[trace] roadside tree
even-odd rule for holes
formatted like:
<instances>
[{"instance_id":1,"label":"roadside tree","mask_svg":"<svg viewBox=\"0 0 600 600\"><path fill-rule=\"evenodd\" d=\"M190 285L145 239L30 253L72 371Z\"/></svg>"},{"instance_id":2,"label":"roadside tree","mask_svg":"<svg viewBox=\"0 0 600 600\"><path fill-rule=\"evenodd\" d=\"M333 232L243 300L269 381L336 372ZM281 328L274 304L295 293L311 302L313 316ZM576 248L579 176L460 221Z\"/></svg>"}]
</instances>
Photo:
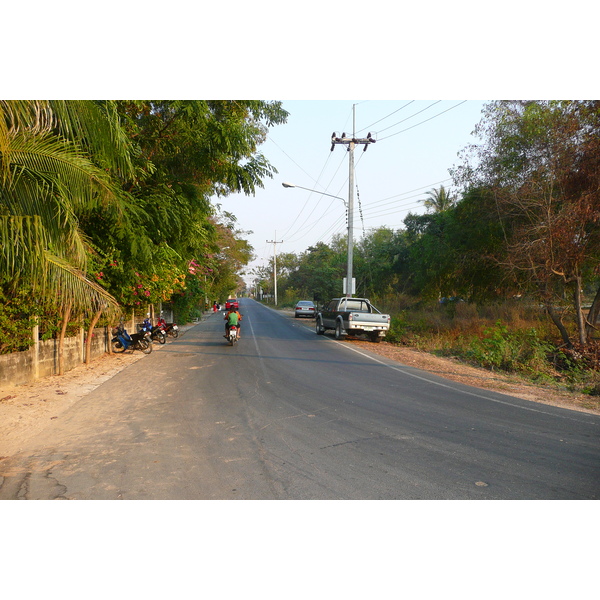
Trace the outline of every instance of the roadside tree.
<instances>
[{"instance_id":1,"label":"roadside tree","mask_svg":"<svg viewBox=\"0 0 600 600\"><path fill-rule=\"evenodd\" d=\"M465 163L455 171L456 179L470 186L486 187L492 190L497 216L505 237L504 251L497 261L518 280L524 282L543 304L566 344L571 346L573 341L561 315L565 296L571 296L570 309L575 321L578 343L585 344L593 323L585 318L582 305L582 295L585 279L596 275L600 258L600 101L549 101L545 102L501 101L488 104L476 132L485 142L468 149Z\"/></svg>"}]
</instances>

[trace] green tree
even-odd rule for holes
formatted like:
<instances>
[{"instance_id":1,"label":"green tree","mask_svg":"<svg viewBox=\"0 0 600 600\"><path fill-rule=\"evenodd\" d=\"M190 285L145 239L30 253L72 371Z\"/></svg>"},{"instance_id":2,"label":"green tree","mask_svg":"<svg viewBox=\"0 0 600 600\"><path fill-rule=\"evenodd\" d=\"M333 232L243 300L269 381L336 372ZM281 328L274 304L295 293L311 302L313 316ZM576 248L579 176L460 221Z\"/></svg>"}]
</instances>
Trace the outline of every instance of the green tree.
<instances>
[{"instance_id":1,"label":"green tree","mask_svg":"<svg viewBox=\"0 0 600 600\"><path fill-rule=\"evenodd\" d=\"M12 291L24 284L30 285L39 298L51 298L61 306L70 306L74 309L117 307L114 298L95 282L87 277L88 244L79 222L79 215L92 207L119 207L120 183L111 176L111 171L127 176L131 171L130 149L119 122L114 103L85 101L0 101L0 234L2 241L0 255L0 277Z\"/></svg>"},{"instance_id":2,"label":"green tree","mask_svg":"<svg viewBox=\"0 0 600 600\"><path fill-rule=\"evenodd\" d=\"M421 215L409 214L404 221L406 228L409 245L405 264L410 272L411 292L416 295L421 295L430 300L437 300L441 296L456 296L456 284L453 274L455 257L448 235L450 220L449 213L445 211L436 213Z\"/></svg>"},{"instance_id":3,"label":"green tree","mask_svg":"<svg viewBox=\"0 0 600 600\"><path fill-rule=\"evenodd\" d=\"M432 189L427 194L428 197L422 202L429 212L437 213L446 211L450 209L454 206L456 201L454 197L441 185L439 189Z\"/></svg>"},{"instance_id":4,"label":"green tree","mask_svg":"<svg viewBox=\"0 0 600 600\"><path fill-rule=\"evenodd\" d=\"M210 199L234 192L254 193L275 170L258 151L269 126L284 122L287 115L278 102L246 101L123 101L118 103L119 112L129 137L136 146L136 177L123 185L129 201L122 214L94 211L86 215L86 229L93 240L100 258L105 283L123 303L132 306L138 303L164 301L171 291L179 298L192 278L198 278L194 299L227 292L239 287L239 276L231 273L232 261L224 263L215 259L223 247L240 250L236 259L237 268L246 263L251 252L239 239L243 232L234 231L231 218L225 228L231 227L231 234L224 242L223 229L219 227L219 206L213 207ZM137 289L143 290L144 298L140 301Z\"/></svg>"},{"instance_id":5,"label":"green tree","mask_svg":"<svg viewBox=\"0 0 600 600\"><path fill-rule=\"evenodd\" d=\"M354 256L354 269L357 282L357 290L363 297L378 298L391 293L397 290L398 280L398 275L394 268L394 264L398 253L398 234L385 226L370 231L358 242Z\"/></svg>"},{"instance_id":6,"label":"green tree","mask_svg":"<svg viewBox=\"0 0 600 600\"><path fill-rule=\"evenodd\" d=\"M298 268L289 275L288 281L290 286L298 290L301 295L308 299L316 298L320 303L341 294L341 285L342 279L345 275L345 255L323 243L319 242L301 255Z\"/></svg>"}]
</instances>

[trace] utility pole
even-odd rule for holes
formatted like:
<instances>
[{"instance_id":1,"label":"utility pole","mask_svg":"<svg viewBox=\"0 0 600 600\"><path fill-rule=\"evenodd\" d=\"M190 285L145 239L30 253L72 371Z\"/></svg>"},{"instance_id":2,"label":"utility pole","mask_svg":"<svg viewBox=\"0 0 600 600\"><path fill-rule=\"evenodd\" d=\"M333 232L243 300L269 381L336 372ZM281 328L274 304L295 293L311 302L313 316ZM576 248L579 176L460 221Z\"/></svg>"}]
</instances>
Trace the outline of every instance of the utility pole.
<instances>
[{"instance_id":1,"label":"utility pole","mask_svg":"<svg viewBox=\"0 0 600 600\"><path fill-rule=\"evenodd\" d=\"M276 230L275 232L275 239L265 241L268 243L272 243L274 246L274 293L275 307L278 303L277 298L277 277L276 254L276 248L277 244L283 243L283 241L277 241Z\"/></svg>"},{"instance_id":2,"label":"utility pole","mask_svg":"<svg viewBox=\"0 0 600 600\"><path fill-rule=\"evenodd\" d=\"M331 151L333 151L336 144L343 144L348 146L349 158L349 183L348 206L348 231L347 270L346 285L344 291L346 297L351 297L354 292L353 279L353 234L354 200L354 150L356 145L364 144L363 152L365 151L370 143L376 143L369 132L366 138L356 138L355 131L355 105L353 105L353 132L351 137L346 137L345 131L340 137L335 131L332 135L331 140Z\"/></svg>"}]
</instances>

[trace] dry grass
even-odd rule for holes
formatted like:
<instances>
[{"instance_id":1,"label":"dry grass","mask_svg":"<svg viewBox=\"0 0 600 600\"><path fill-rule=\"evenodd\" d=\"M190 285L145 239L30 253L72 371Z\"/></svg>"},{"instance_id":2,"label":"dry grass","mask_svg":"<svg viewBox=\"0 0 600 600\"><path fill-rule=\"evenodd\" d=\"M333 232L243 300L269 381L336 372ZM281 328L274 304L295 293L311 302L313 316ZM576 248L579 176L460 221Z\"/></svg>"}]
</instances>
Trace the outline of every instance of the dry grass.
<instances>
[{"instance_id":1,"label":"dry grass","mask_svg":"<svg viewBox=\"0 0 600 600\"><path fill-rule=\"evenodd\" d=\"M518 301L479 306L473 303L461 302L445 304L410 304L404 296L393 303L389 298L385 305L385 311L392 315L392 329L386 338L389 342L442 356L457 358L468 363L502 371L522 374L535 381L558 385L566 389L595 395L599 389L600 375L589 360L572 355L566 357L560 348L562 341L557 331L544 312L535 306ZM565 325L573 330L574 324L567 321Z\"/></svg>"}]
</instances>

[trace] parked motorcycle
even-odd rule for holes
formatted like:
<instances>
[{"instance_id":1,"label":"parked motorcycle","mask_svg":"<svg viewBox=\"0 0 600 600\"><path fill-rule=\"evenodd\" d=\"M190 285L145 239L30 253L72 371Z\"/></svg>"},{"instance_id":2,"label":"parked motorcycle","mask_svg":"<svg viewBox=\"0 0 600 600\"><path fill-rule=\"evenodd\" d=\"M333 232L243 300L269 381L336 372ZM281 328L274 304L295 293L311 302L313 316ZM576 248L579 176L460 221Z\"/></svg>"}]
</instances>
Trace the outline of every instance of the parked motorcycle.
<instances>
[{"instance_id":1,"label":"parked motorcycle","mask_svg":"<svg viewBox=\"0 0 600 600\"><path fill-rule=\"evenodd\" d=\"M151 338L153 341L157 341L161 344L165 344L167 335L165 331L161 328L158 326L156 326L152 328L151 333Z\"/></svg>"},{"instance_id":2,"label":"parked motorcycle","mask_svg":"<svg viewBox=\"0 0 600 600\"><path fill-rule=\"evenodd\" d=\"M148 339L149 333L145 332L134 333L130 335L122 324L112 329L113 337L111 341L111 345L113 353L120 353L131 348L132 351L137 349L142 351L143 353L148 354L152 352L152 342Z\"/></svg>"},{"instance_id":3,"label":"parked motorcycle","mask_svg":"<svg viewBox=\"0 0 600 600\"><path fill-rule=\"evenodd\" d=\"M166 335L165 331L158 326L152 326L150 319L146 318L141 324L138 324L138 330L144 333L149 335L146 336L149 337L152 342L156 341L162 344L166 343Z\"/></svg>"},{"instance_id":4,"label":"parked motorcycle","mask_svg":"<svg viewBox=\"0 0 600 600\"><path fill-rule=\"evenodd\" d=\"M176 323L167 323L166 326L165 330L168 336L170 336L174 338L177 338L179 334L179 329Z\"/></svg>"},{"instance_id":5,"label":"parked motorcycle","mask_svg":"<svg viewBox=\"0 0 600 600\"><path fill-rule=\"evenodd\" d=\"M238 330L237 326L233 325L232 324L229 328L227 338L230 345L233 346L238 342Z\"/></svg>"}]
</instances>

